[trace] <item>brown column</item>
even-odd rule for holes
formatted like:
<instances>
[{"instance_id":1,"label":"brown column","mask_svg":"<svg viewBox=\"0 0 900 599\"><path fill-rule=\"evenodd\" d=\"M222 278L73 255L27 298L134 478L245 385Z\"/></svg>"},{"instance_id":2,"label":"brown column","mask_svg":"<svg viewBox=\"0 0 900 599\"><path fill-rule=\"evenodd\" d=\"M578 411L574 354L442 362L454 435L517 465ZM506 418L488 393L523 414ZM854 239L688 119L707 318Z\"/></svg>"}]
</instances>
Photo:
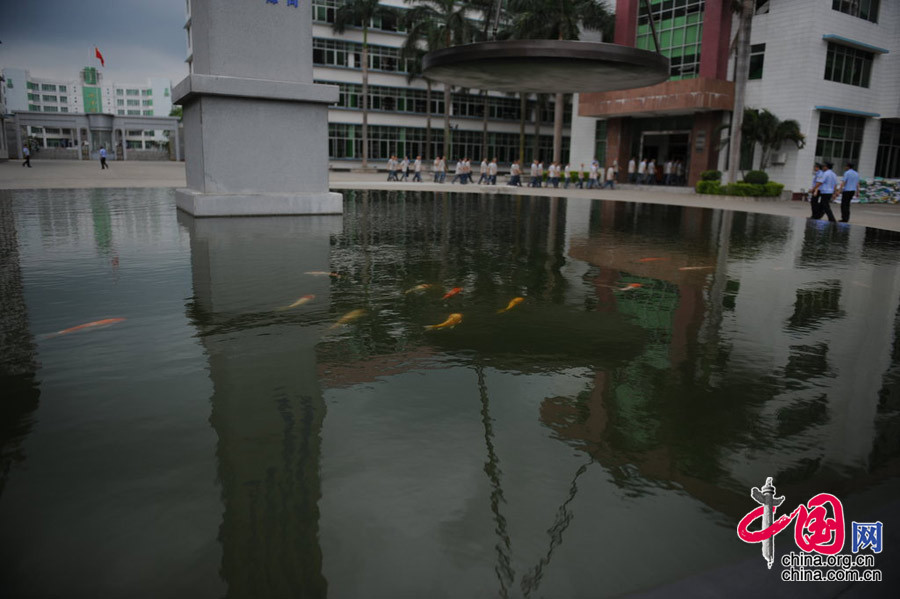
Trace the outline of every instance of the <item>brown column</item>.
<instances>
[{"instance_id":1,"label":"brown column","mask_svg":"<svg viewBox=\"0 0 900 599\"><path fill-rule=\"evenodd\" d=\"M636 40L636 30L639 5L641 0L619 0L616 2L615 19L614 42L617 44L634 47Z\"/></svg>"},{"instance_id":2,"label":"brown column","mask_svg":"<svg viewBox=\"0 0 900 599\"><path fill-rule=\"evenodd\" d=\"M718 162L718 153L715 149L716 140L714 136L716 128L721 121L722 113L717 111L714 112L696 113L690 141L690 157L688 161L688 182L689 186L695 186L700 177L700 173L705 170L715 169Z\"/></svg>"}]
</instances>

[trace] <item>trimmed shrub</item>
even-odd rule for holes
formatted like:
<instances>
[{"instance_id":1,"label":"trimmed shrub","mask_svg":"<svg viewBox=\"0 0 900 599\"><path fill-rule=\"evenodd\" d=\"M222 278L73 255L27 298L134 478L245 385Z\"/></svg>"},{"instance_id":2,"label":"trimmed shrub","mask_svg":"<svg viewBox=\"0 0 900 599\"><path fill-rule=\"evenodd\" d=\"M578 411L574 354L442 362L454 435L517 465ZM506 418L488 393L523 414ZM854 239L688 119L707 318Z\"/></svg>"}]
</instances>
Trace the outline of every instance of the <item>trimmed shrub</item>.
<instances>
[{"instance_id":1,"label":"trimmed shrub","mask_svg":"<svg viewBox=\"0 0 900 599\"><path fill-rule=\"evenodd\" d=\"M769 180L768 174L763 171L754 170L748 172L744 177L743 181L750 184L763 185L767 184Z\"/></svg>"},{"instance_id":2,"label":"trimmed shrub","mask_svg":"<svg viewBox=\"0 0 900 599\"><path fill-rule=\"evenodd\" d=\"M721 171L715 170L708 170L700 173L700 179L703 181L720 181L722 176Z\"/></svg>"},{"instance_id":3,"label":"trimmed shrub","mask_svg":"<svg viewBox=\"0 0 900 599\"><path fill-rule=\"evenodd\" d=\"M784 188L784 184L782 184L775 182L767 182L764 186L764 194L762 194L766 196L775 197L780 196Z\"/></svg>"},{"instance_id":4,"label":"trimmed shrub","mask_svg":"<svg viewBox=\"0 0 900 599\"><path fill-rule=\"evenodd\" d=\"M696 185L696 192L700 194L722 194L723 190L718 181L706 180L701 180Z\"/></svg>"},{"instance_id":5,"label":"trimmed shrub","mask_svg":"<svg viewBox=\"0 0 900 599\"><path fill-rule=\"evenodd\" d=\"M727 185L725 191L727 195L746 197L753 196L760 196L764 195L764 186L743 182L735 182Z\"/></svg>"}]
</instances>

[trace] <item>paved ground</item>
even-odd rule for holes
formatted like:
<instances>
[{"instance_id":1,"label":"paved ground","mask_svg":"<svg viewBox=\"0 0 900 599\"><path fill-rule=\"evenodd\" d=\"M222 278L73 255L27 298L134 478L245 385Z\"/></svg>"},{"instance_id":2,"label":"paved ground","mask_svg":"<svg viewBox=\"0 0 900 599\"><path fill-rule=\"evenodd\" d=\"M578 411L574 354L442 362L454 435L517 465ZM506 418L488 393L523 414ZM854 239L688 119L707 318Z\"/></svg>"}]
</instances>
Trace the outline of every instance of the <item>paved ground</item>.
<instances>
[{"instance_id":1,"label":"paved ground","mask_svg":"<svg viewBox=\"0 0 900 599\"><path fill-rule=\"evenodd\" d=\"M332 172L330 178L332 189L407 189L519 194L588 199L603 199L727 209L804 218L809 214L808 204L801 202L767 201L754 201L740 198L696 195L689 190L670 188L663 191L653 187L627 186L611 191L543 188L539 189L514 188L503 185L491 186L437 184L429 183L429 177L422 183L386 183L386 173L364 173ZM127 187L180 187L185 185L184 164L172 162L111 162L109 170L101 171L96 161L71 161L34 159L32 169L22 167L19 161L0 162L0 189ZM853 205L851 219L853 224L900 231L900 205Z\"/></svg>"}]
</instances>

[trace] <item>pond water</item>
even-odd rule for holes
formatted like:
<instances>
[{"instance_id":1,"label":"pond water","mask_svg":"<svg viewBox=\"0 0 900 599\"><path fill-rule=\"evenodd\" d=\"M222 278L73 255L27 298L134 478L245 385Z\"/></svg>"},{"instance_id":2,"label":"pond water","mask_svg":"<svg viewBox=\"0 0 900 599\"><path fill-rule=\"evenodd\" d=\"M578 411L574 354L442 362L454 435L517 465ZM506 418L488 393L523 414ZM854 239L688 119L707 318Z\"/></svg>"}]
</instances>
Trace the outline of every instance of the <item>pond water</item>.
<instances>
[{"instance_id":1,"label":"pond water","mask_svg":"<svg viewBox=\"0 0 900 599\"><path fill-rule=\"evenodd\" d=\"M842 498L848 519L892 522L884 511L896 498L900 449L900 235L872 229L734 212L614 202L469 194L345 192L345 216L196 220L175 211L173 190L0 191L2 425L0 433L0 579L8 597L603 597L637 593L732 568L771 580L758 545L744 544L734 532L738 521L756 506L749 493L770 475L791 509L823 490ZM776 552L791 550L792 534L779 535ZM428 330L453 314L462 315L458 325ZM748 577L743 596L759 596Z\"/></svg>"}]
</instances>

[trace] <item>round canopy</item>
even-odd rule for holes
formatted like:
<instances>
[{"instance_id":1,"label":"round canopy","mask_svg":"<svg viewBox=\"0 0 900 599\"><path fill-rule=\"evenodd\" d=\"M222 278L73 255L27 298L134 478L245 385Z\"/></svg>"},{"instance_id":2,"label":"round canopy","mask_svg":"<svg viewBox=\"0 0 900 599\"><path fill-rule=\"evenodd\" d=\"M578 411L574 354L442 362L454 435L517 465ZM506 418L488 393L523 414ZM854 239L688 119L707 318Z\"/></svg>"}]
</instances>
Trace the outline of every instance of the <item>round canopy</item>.
<instances>
[{"instance_id":1,"label":"round canopy","mask_svg":"<svg viewBox=\"0 0 900 599\"><path fill-rule=\"evenodd\" d=\"M663 82L669 78L669 60L657 53L621 45L595 42L543 40L508 40L476 43L452 47L428 53L423 60L424 75L432 80L460 87L508 92L553 93L600 92L643 87Z\"/></svg>"}]
</instances>

